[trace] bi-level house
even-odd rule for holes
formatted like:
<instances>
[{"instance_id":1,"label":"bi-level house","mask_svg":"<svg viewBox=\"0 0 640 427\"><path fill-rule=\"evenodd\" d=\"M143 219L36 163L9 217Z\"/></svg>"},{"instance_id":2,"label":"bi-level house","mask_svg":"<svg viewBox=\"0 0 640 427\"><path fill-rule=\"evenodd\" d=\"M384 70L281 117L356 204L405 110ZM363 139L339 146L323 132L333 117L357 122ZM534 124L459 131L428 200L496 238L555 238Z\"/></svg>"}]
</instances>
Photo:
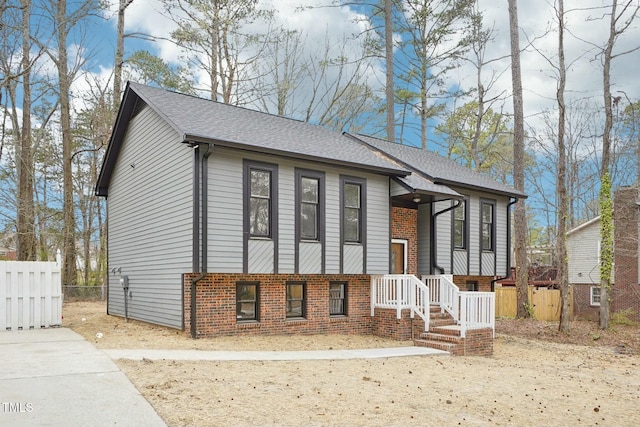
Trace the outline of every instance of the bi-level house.
<instances>
[{"instance_id":1,"label":"bi-level house","mask_svg":"<svg viewBox=\"0 0 640 427\"><path fill-rule=\"evenodd\" d=\"M459 343L477 333L484 338L466 346L465 352L487 353L483 339L492 335L492 306L488 299L493 281L509 272L509 206L525 195L436 154L364 136L333 132L314 125L134 83L128 83L95 191L108 200L108 313L182 329L194 337L241 334L291 334L346 333L375 334L405 339L413 337L431 341L423 334L436 327L430 316L430 302L452 317ZM460 294L482 297L462 306Z\"/></svg>"}]
</instances>

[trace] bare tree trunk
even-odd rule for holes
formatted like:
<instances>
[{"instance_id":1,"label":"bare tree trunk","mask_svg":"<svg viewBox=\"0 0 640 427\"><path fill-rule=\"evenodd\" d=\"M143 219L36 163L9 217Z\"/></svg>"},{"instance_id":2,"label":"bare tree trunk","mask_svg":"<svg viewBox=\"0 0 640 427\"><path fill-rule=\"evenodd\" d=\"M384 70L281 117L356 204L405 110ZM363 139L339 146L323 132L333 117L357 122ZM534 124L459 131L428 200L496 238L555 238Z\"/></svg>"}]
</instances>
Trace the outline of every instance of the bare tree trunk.
<instances>
[{"instance_id":1,"label":"bare tree trunk","mask_svg":"<svg viewBox=\"0 0 640 427\"><path fill-rule=\"evenodd\" d=\"M511 63L513 94L514 122L514 186L516 190L524 191L524 128L522 89L519 42L517 0L508 0L510 36L511 52ZM527 225L525 201L521 199L515 204L514 211L515 254L517 281L517 318L529 317L528 284L528 266L526 249Z\"/></svg>"},{"instance_id":2,"label":"bare tree trunk","mask_svg":"<svg viewBox=\"0 0 640 427\"><path fill-rule=\"evenodd\" d=\"M561 310L559 330L566 331L570 329L570 295L568 282L566 238L568 211L566 157L565 138L565 101L564 97L566 82L566 69L564 51L564 5L563 0L558 0L558 7L556 11L559 25L558 32L559 79L557 92L558 114L558 154L557 177L558 218L557 235L557 254L558 276L561 294Z\"/></svg>"},{"instance_id":3,"label":"bare tree trunk","mask_svg":"<svg viewBox=\"0 0 640 427\"><path fill-rule=\"evenodd\" d=\"M119 104L122 91L122 71L124 60L124 36L125 14L125 10L134 0L119 0L117 30L116 51L114 65L114 85L113 102L115 107L117 108Z\"/></svg>"},{"instance_id":4,"label":"bare tree trunk","mask_svg":"<svg viewBox=\"0 0 640 427\"><path fill-rule=\"evenodd\" d=\"M33 186L33 156L31 136L31 106L30 57L31 39L30 34L31 0L21 0L22 16L22 58L21 62L23 85L22 128L20 135L20 142L17 161L18 173L17 222L17 260L32 261L36 260L37 250L35 228L35 216Z\"/></svg>"},{"instance_id":5,"label":"bare tree trunk","mask_svg":"<svg viewBox=\"0 0 640 427\"><path fill-rule=\"evenodd\" d=\"M394 109L395 105L394 86L393 46L392 8L392 0L385 0L385 52L386 74L386 85L385 89L386 101L386 119L387 139L391 142L395 142L395 118Z\"/></svg>"},{"instance_id":6,"label":"bare tree trunk","mask_svg":"<svg viewBox=\"0 0 640 427\"><path fill-rule=\"evenodd\" d=\"M60 123L62 135L63 163L63 252L64 256L62 280L64 285L75 285L77 281L76 250L75 244L76 240L75 231L76 227L74 206L72 164L73 137L71 128L70 105L70 78L68 70L68 60L66 43L68 31L66 0L58 0L56 21L58 41L58 55L57 64L59 79L59 89Z\"/></svg>"}]
</instances>

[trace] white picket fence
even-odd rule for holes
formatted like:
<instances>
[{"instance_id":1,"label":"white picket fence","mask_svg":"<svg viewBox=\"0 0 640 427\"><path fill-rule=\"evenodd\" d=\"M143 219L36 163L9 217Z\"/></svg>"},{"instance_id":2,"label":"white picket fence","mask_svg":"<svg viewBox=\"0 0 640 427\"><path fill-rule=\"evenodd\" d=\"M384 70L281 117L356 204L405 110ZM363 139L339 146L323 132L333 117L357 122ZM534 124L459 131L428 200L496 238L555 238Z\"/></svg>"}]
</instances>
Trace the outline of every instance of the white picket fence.
<instances>
[{"instance_id":1,"label":"white picket fence","mask_svg":"<svg viewBox=\"0 0 640 427\"><path fill-rule=\"evenodd\" d=\"M58 250L57 262L0 261L0 331L10 330L14 331L54 326L61 326L62 320L61 256Z\"/></svg>"}]
</instances>

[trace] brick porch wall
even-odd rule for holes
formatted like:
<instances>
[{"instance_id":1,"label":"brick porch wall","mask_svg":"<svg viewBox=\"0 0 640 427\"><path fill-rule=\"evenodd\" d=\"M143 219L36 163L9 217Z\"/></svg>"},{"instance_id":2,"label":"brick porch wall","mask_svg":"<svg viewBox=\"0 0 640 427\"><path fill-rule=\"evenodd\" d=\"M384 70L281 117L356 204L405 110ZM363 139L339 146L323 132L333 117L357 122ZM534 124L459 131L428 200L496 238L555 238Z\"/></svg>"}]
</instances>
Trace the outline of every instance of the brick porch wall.
<instances>
[{"instance_id":1,"label":"brick porch wall","mask_svg":"<svg viewBox=\"0 0 640 427\"><path fill-rule=\"evenodd\" d=\"M424 330L424 321L416 315L412 320L410 316L410 310L406 309L401 311L401 319L397 319L397 312L393 309L384 309L376 308L374 317L372 320L372 325L373 335L402 341L411 340L415 337L418 337Z\"/></svg>"},{"instance_id":2,"label":"brick porch wall","mask_svg":"<svg viewBox=\"0 0 640 427\"><path fill-rule=\"evenodd\" d=\"M418 249L417 244L418 240L417 235L417 210L400 207L392 207L391 214L392 223L391 230L391 235L392 239L402 239L407 240L408 244L407 255L407 274L412 274L417 275L417 263Z\"/></svg>"},{"instance_id":3,"label":"brick porch wall","mask_svg":"<svg viewBox=\"0 0 640 427\"><path fill-rule=\"evenodd\" d=\"M478 291L483 292L491 292L491 283L494 278L493 276L475 276L455 275L453 278L453 282L459 287L460 291L467 291L467 281L476 281L478 284Z\"/></svg>"},{"instance_id":4,"label":"brick porch wall","mask_svg":"<svg viewBox=\"0 0 640 427\"><path fill-rule=\"evenodd\" d=\"M370 316L370 275L311 275L289 274L235 274L209 273L197 285L197 337L209 337L229 335L270 335L319 334L337 333L344 334L372 334L372 320ZM237 322L236 317L236 282L259 282L259 322ZM306 319L286 319L286 290L285 286L287 281L306 282ZM329 284L333 281L347 282L347 316L329 316ZM190 334L190 293L191 281L197 274L184 275L184 298L185 332Z\"/></svg>"},{"instance_id":5,"label":"brick porch wall","mask_svg":"<svg viewBox=\"0 0 640 427\"><path fill-rule=\"evenodd\" d=\"M484 329L468 330L462 345L458 345L452 355L457 356L493 356L493 331L489 327Z\"/></svg>"}]
</instances>

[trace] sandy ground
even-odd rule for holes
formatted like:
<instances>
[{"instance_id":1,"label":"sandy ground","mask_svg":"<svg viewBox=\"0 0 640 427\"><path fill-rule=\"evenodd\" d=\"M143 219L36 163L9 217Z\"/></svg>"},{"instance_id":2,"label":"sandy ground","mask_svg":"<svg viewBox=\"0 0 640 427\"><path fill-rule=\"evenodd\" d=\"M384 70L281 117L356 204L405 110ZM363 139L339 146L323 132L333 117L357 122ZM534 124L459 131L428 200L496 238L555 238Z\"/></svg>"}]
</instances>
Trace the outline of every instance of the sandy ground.
<instances>
[{"instance_id":1,"label":"sandy ground","mask_svg":"<svg viewBox=\"0 0 640 427\"><path fill-rule=\"evenodd\" d=\"M589 346L553 342L500 333L495 341L493 358L430 356L385 359L282 362L237 362L117 361L120 367L170 426L393 426L456 426L635 426L640 425L640 355L620 345L605 345L609 332L602 331L597 339L592 335L585 336ZM333 336L232 338L192 341L180 332L104 315L104 306L98 303L72 303L63 307L64 324L82 334L101 348L190 348L228 350L237 349L261 350L355 348L406 344L370 337ZM625 340L638 340L638 327L624 330ZM104 334L100 340L94 336L97 332Z\"/></svg>"}]
</instances>

